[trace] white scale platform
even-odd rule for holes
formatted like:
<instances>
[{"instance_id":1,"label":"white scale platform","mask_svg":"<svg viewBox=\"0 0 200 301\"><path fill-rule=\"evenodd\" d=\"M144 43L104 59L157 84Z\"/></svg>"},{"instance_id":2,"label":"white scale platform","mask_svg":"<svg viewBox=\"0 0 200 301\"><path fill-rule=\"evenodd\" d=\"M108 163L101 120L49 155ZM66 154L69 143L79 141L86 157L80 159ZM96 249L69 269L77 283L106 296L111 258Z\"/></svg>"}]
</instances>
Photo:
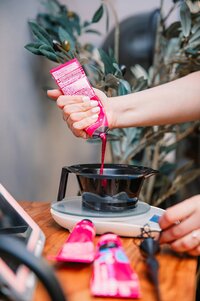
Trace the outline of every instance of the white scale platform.
<instances>
[{"instance_id":1,"label":"white scale platform","mask_svg":"<svg viewBox=\"0 0 200 301\"><path fill-rule=\"evenodd\" d=\"M139 201L134 209L130 209L122 212L110 212L96 211L87 209L82 206L82 201L81 197L77 196L77 197L66 198L61 201L52 204L51 209L51 213L54 220L61 226L67 229L71 232L73 228L77 222L83 219L90 219L94 224L96 228L96 234L102 234L108 232L112 232L120 236L129 237L140 237L144 228L144 227L148 226L151 231L155 237L159 235L161 229L160 228L158 222L159 218L164 212L164 210L147 204L143 202Z\"/></svg>"}]
</instances>

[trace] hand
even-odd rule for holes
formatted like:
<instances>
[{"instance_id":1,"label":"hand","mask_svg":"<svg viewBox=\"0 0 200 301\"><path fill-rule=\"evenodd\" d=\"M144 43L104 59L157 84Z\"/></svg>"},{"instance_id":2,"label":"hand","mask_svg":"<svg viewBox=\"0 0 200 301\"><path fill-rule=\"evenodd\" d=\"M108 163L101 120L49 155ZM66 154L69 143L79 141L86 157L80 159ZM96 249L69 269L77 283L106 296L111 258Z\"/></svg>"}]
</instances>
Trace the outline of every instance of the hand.
<instances>
[{"instance_id":1,"label":"hand","mask_svg":"<svg viewBox=\"0 0 200 301\"><path fill-rule=\"evenodd\" d=\"M98 118L98 114L100 110L99 106L97 101L91 100L90 101L89 97L76 95L74 96L63 95L59 90L50 90L46 92L50 98L57 100L57 106L62 110L63 114L63 118L75 136L84 138L88 138L88 136L84 130L86 128L95 122ZM96 94L101 101L104 107L106 112L106 108L107 96L103 92L97 89L94 89Z\"/></svg>"},{"instance_id":2,"label":"hand","mask_svg":"<svg viewBox=\"0 0 200 301\"><path fill-rule=\"evenodd\" d=\"M160 226L163 231L162 232L160 240L160 243L169 243L172 249L179 252L186 252L194 256L200 256L200 194L190 198L178 204L167 209L159 221Z\"/></svg>"}]
</instances>

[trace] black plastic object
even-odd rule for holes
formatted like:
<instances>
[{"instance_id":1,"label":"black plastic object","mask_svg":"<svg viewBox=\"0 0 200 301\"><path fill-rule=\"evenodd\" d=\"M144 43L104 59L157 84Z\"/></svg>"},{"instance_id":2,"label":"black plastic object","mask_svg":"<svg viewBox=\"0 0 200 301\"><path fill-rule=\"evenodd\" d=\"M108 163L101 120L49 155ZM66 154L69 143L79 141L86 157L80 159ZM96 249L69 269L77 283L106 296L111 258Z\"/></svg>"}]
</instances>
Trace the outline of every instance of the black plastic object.
<instances>
[{"instance_id":1,"label":"black plastic object","mask_svg":"<svg viewBox=\"0 0 200 301\"><path fill-rule=\"evenodd\" d=\"M157 24L160 14L159 9L155 9L155 10L145 13L134 15L127 18L121 21L119 25L120 30L119 41L119 63L129 67L138 64L144 67L146 70L152 65L156 33ZM114 43L115 29L114 27L108 35L103 44L102 47L105 51L107 51L114 48Z\"/></svg>"},{"instance_id":2,"label":"black plastic object","mask_svg":"<svg viewBox=\"0 0 200 301\"><path fill-rule=\"evenodd\" d=\"M124 201L124 195L128 196L126 202L130 204L131 198L135 206L138 199L139 195L144 179L149 177L157 173L158 171L146 167L130 165L122 164L104 164L103 174L100 174L100 164L82 164L80 165L75 165L67 167L63 167L61 175L60 183L57 201L61 201L65 196L68 178L69 173L74 173L77 178L80 190L82 196L86 193L95 194L100 197L105 201L105 198L109 198L107 202L109 204L111 197L115 198L115 202L121 194L123 196L121 200ZM92 208L95 210L99 210L100 209Z\"/></svg>"},{"instance_id":3,"label":"black plastic object","mask_svg":"<svg viewBox=\"0 0 200 301\"><path fill-rule=\"evenodd\" d=\"M151 237L146 237L148 238L144 238L143 242L140 245L140 249L144 255L146 259L147 269L148 267L148 273L151 280L154 285L155 291L157 297L157 301L161 301L161 297L160 294L158 276L159 264L155 256L160 250L160 248L159 241L154 239Z\"/></svg>"},{"instance_id":4,"label":"black plastic object","mask_svg":"<svg viewBox=\"0 0 200 301\"><path fill-rule=\"evenodd\" d=\"M111 197L112 196L100 196L96 194L88 192L84 192L82 196L82 203L83 207L99 211L109 212L120 212L129 209L129 210L135 208L138 201L138 198L129 198L126 192L121 192Z\"/></svg>"},{"instance_id":5,"label":"black plastic object","mask_svg":"<svg viewBox=\"0 0 200 301\"><path fill-rule=\"evenodd\" d=\"M43 260L36 257L30 252L26 249L23 243L18 239L13 237L6 236L2 234L0 236L0 255L6 255L10 256L14 259L20 264L24 264L26 266L32 271L33 271L38 278L42 283L46 289L52 301L68 301L65 297L58 281L54 274L52 268Z\"/></svg>"}]
</instances>

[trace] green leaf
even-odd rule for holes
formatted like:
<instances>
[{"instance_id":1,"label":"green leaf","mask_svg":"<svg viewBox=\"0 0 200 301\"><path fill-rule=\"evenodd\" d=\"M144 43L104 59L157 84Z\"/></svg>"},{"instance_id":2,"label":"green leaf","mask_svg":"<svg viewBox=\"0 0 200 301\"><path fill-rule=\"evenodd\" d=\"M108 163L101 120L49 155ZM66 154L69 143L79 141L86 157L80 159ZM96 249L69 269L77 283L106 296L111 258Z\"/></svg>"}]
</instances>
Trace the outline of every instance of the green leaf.
<instances>
[{"instance_id":1,"label":"green leaf","mask_svg":"<svg viewBox=\"0 0 200 301\"><path fill-rule=\"evenodd\" d=\"M186 54L191 55L194 57L197 57L198 55L199 50L197 49L189 48L188 47L185 51Z\"/></svg>"},{"instance_id":2,"label":"green leaf","mask_svg":"<svg viewBox=\"0 0 200 301\"><path fill-rule=\"evenodd\" d=\"M71 26L73 32L76 31L78 35L81 35L81 31L80 18L78 14L74 13L73 18L70 18L68 19ZM64 28L69 32L66 27Z\"/></svg>"},{"instance_id":3,"label":"green leaf","mask_svg":"<svg viewBox=\"0 0 200 301\"><path fill-rule=\"evenodd\" d=\"M24 46L25 48L26 49L32 53L38 55L42 55L39 49L39 47L43 44L39 43L30 43Z\"/></svg>"},{"instance_id":4,"label":"green leaf","mask_svg":"<svg viewBox=\"0 0 200 301\"><path fill-rule=\"evenodd\" d=\"M147 71L140 65L139 64L135 64L134 66L130 68L132 73L133 73L133 74L137 79L142 78L147 79L148 77Z\"/></svg>"},{"instance_id":5,"label":"green leaf","mask_svg":"<svg viewBox=\"0 0 200 301\"><path fill-rule=\"evenodd\" d=\"M58 32L59 37L61 42L68 41L70 44L70 50L74 50L75 48L75 42L74 40L66 30L61 27L59 27Z\"/></svg>"},{"instance_id":6,"label":"green leaf","mask_svg":"<svg viewBox=\"0 0 200 301\"><path fill-rule=\"evenodd\" d=\"M128 81L121 79L120 80L118 91L118 93L121 93L118 95L125 95L131 92L131 88L129 83L128 82Z\"/></svg>"},{"instance_id":7,"label":"green leaf","mask_svg":"<svg viewBox=\"0 0 200 301\"><path fill-rule=\"evenodd\" d=\"M159 168L159 172L163 174L168 175L174 171L176 169L177 165L178 164L172 163L165 161L163 165Z\"/></svg>"},{"instance_id":8,"label":"green leaf","mask_svg":"<svg viewBox=\"0 0 200 301\"><path fill-rule=\"evenodd\" d=\"M193 34L200 29L200 23L199 22L195 24L194 25L191 30L192 34Z\"/></svg>"},{"instance_id":9,"label":"green leaf","mask_svg":"<svg viewBox=\"0 0 200 301\"><path fill-rule=\"evenodd\" d=\"M148 82L146 78L145 80L142 76L141 78L138 78L135 86L134 87L134 92L142 91L143 90L147 88L148 86Z\"/></svg>"},{"instance_id":10,"label":"green leaf","mask_svg":"<svg viewBox=\"0 0 200 301\"><path fill-rule=\"evenodd\" d=\"M46 45L42 45L39 49L42 55L43 55L50 60L56 62L58 62L58 58L54 51L53 52L52 48Z\"/></svg>"},{"instance_id":11,"label":"green leaf","mask_svg":"<svg viewBox=\"0 0 200 301\"><path fill-rule=\"evenodd\" d=\"M92 18L92 23L95 23L100 22L98 21L102 18L104 10L104 9L103 5L100 5L100 6L96 12L94 14Z\"/></svg>"},{"instance_id":12,"label":"green leaf","mask_svg":"<svg viewBox=\"0 0 200 301\"><path fill-rule=\"evenodd\" d=\"M179 21L175 21L177 22L174 22L171 24L170 25L167 29L165 33L166 38L169 39L174 37L178 37L181 29L181 23Z\"/></svg>"},{"instance_id":13,"label":"green leaf","mask_svg":"<svg viewBox=\"0 0 200 301\"><path fill-rule=\"evenodd\" d=\"M189 43L191 43L198 39L200 45L200 39L199 41L200 35L200 27L192 36L189 40Z\"/></svg>"},{"instance_id":14,"label":"green leaf","mask_svg":"<svg viewBox=\"0 0 200 301\"><path fill-rule=\"evenodd\" d=\"M106 16L106 30L108 33L109 29L109 13L107 5L104 5Z\"/></svg>"},{"instance_id":15,"label":"green leaf","mask_svg":"<svg viewBox=\"0 0 200 301\"><path fill-rule=\"evenodd\" d=\"M126 131L127 141L127 143L128 147L132 149L133 148L133 144L138 144L138 140L139 142L141 138L142 128L136 127L130 127L132 128L127 128L123 129Z\"/></svg>"},{"instance_id":16,"label":"green leaf","mask_svg":"<svg viewBox=\"0 0 200 301\"><path fill-rule=\"evenodd\" d=\"M172 144L161 147L161 151L165 153L166 154L170 153L170 152L175 150L177 147L177 142L173 143Z\"/></svg>"},{"instance_id":17,"label":"green leaf","mask_svg":"<svg viewBox=\"0 0 200 301\"><path fill-rule=\"evenodd\" d=\"M122 155L121 148L121 141L111 141L112 149L114 156L117 160L118 163ZM116 130L113 130L113 133L116 134Z\"/></svg>"},{"instance_id":18,"label":"green leaf","mask_svg":"<svg viewBox=\"0 0 200 301\"><path fill-rule=\"evenodd\" d=\"M113 74L115 73L115 68L113 67L113 63L115 63L115 59L110 57L103 49L99 48L98 50L102 61L104 64L105 73L106 75L110 73Z\"/></svg>"},{"instance_id":19,"label":"green leaf","mask_svg":"<svg viewBox=\"0 0 200 301\"><path fill-rule=\"evenodd\" d=\"M182 27L183 35L186 37L188 37L190 33L191 27L191 14L189 9L187 5L183 0L180 7L180 19Z\"/></svg>"},{"instance_id":20,"label":"green leaf","mask_svg":"<svg viewBox=\"0 0 200 301\"><path fill-rule=\"evenodd\" d=\"M49 0L47 1L43 1L42 3L51 14L56 14L60 11L61 7L61 4L56 0Z\"/></svg>"},{"instance_id":21,"label":"green leaf","mask_svg":"<svg viewBox=\"0 0 200 301\"><path fill-rule=\"evenodd\" d=\"M83 27L87 27L91 25L92 23L88 21L84 21L83 26Z\"/></svg>"},{"instance_id":22,"label":"green leaf","mask_svg":"<svg viewBox=\"0 0 200 301\"><path fill-rule=\"evenodd\" d=\"M52 43L51 37L49 35L44 28L43 29L40 25L33 21L30 21L28 22L31 29L34 35L37 39L38 40L42 43L49 45L53 44Z\"/></svg>"},{"instance_id":23,"label":"green leaf","mask_svg":"<svg viewBox=\"0 0 200 301\"><path fill-rule=\"evenodd\" d=\"M102 35L101 32L100 32L96 30L89 29L84 31L87 33L93 33L99 35L99 36Z\"/></svg>"},{"instance_id":24,"label":"green leaf","mask_svg":"<svg viewBox=\"0 0 200 301\"><path fill-rule=\"evenodd\" d=\"M40 52L41 50L45 50L53 53L56 54L53 48L54 47L52 47L48 45L44 45L44 44L39 47Z\"/></svg>"},{"instance_id":25,"label":"green leaf","mask_svg":"<svg viewBox=\"0 0 200 301\"><path fill-rule=\"evenodd\" d=\"M118 64L117 63L113 63L113 66L116 70L117 71L116 74L118 74L122 75L121 69L120 68Z\"/></svg>"}]
</instances>

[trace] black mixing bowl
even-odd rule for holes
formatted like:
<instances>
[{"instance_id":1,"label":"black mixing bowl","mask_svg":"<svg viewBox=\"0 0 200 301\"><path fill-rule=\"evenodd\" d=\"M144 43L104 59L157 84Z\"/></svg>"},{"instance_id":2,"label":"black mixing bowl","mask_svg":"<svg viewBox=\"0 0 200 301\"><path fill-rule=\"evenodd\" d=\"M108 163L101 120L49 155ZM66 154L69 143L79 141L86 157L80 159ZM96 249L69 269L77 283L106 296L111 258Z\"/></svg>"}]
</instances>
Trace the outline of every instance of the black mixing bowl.
<instances>
[{"instance_id":1,"label":"black mixing bowl","mask_svg":"<svg viewBox=\"0 0 200 301\"><path fill-rule=\"evenodd\" d=\"M83 205L93 210L116 211L124 210L135 206L138 200L140 191L144 180L152 175L156 174L158 171L146 167L122 164L104 164L103 174L100 174L100 164L83 164L79 165L74 165L62 168L62 172L58 197L58 202L64 198L69 173L72 173L76 175L83 201Z\"/></svg>"}]
</instances>

